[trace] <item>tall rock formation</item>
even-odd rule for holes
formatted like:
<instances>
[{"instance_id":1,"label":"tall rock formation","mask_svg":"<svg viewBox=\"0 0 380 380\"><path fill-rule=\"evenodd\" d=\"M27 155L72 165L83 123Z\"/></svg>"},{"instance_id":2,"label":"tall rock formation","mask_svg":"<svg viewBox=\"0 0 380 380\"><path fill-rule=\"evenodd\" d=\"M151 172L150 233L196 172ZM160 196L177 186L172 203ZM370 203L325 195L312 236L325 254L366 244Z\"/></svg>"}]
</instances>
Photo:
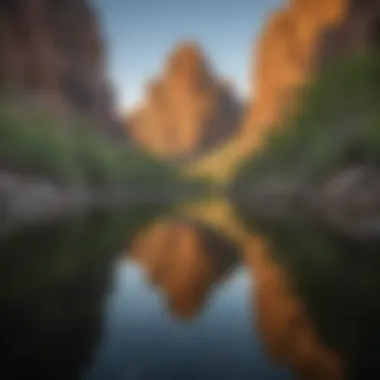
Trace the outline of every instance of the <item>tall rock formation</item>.
<instances>
[{"instance_id":1,"label":"tall rock formation","mask_svg":"<svg viewBox=\"0 0 380 380\"><path fill-rule=\"evenodd\" d=\"M241 106L226 83L223 83L215 77L200 47L190 41L177 46L168 60L161 76L153 81L147 86L145 104L129 118L129 130L132 137L139 145L160 155L169 157L184 158L192 157L212 147L231 136L237 129L240 123Z\"/></svg>"},{"instance_id":2,"label":"tall rock formation","mask_svg":"<svg viewBox=\"0 0 380 380\"><path fill-rule=\"evenodd\" d=\"M285 7L274 12L269 18L260 37L254 53L256 58L252 82L252 94L241 132L224 146L204 158L194 167L189 167L189 174L193 175L212 176L221 181L228 180L241 160L263 144L266 134L282 122L288 113L298 106L297 89L303 86L311 77L315 71L321 41L327 30L342 23L346 18L348 7L348 0L289 0Z\"/></svg>"},{"instance_id":3,"label":"tall rock formation","mask_svg":"<svg viewBox=\"0 0 380 380\"><path fill-rule=\"evenodd\" d=\"M246 126L252 139L260 142L264 131L282 121L290 110L298 104L297 89L305 84L310 78L314 70L314 65L316 61L320 40L327 29L342 22L345 16L347 8L347 0L290 0L288 5L283 9L272 14L265 27L260 40L257 55L257 65L254 70L254 84L257 95L254 100L254 106L249 114Z\"/></svg>"},{"instance_id":4,"label":"tall rock formation","mask_svg":"<svg viewBox=\"0 0 380 380\"><path fill-rule=\"evenodd\" d=\"M123 136L122 131L117 121L113 106L112 91L106 73L105 50L99 30L97 19L87 0L67 0L63 1L43 0L0 0L0 85L17 92L18 95L41 99L45 103L50 104L64 114L87 116L111 136Z\"/></svg>"},{"instance_id":5,"label":"tall rock formation","mask_svg":"<svg viewBox=\"0 0 380 380\"><path fill-rule=\"evenodd\" d=\"M337 57L347 54L354 53L358 53L370 49L380 47L380 2L376 0L349 0L348 16L342 24L327 31L324 36L320 45L318 61L322 68L332 60Z\"/></svg>"}]
</instances>

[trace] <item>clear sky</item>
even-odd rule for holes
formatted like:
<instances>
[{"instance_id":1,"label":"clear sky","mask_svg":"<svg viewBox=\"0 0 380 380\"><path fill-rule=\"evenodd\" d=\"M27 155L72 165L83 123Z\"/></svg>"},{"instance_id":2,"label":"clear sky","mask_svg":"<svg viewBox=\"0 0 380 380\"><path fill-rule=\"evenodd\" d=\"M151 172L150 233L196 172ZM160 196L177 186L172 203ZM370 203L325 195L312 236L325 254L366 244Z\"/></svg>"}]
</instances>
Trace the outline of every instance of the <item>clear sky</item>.
<instances>
[{"instance_id":1,"label":"clear sky","mask_svg":"<svg viewBox=\"0 0 380 380\"><path fill-rule=\"evenodd\" d=\"M284 2L284 0L93 0L99 11L103 34L107 42L110 75L114 85L119 109L125 110L136 105L142 98L146 81L159 72L166 57L175 44L183 40L197 41L205 51L216 72L234 83L239 95L244 97L249 95L253 60L254 43L269 12Z\"/></svg>"}]
</instances>

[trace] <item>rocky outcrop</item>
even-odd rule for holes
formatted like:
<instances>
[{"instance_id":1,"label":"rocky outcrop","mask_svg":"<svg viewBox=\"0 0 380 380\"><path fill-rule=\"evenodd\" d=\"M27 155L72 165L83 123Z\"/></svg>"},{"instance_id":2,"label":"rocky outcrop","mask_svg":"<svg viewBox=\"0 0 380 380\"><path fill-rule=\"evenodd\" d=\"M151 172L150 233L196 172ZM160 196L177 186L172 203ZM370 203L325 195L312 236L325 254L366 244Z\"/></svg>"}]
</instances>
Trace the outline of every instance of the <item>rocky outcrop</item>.
<instances>
[{"instance_id":1,"label":"rocky outcrop","mask_svg":"<svg viewBox=\"0 0 380 380\"><path fill-rule=\"evenodd\" d=\"M169 58L161 76L150 83L146 89L145 104L138 110L133 113L129 119L129 132L139 145L160 155L170 157L191 157L211 148L231 135L237 130L240 123L241 108L228 85L217 78L213 73L201 49L194 43L188 42L177 46Z\"/></svg>"},{"instance_id":2,"label":"rocky outcrop","mask_svg":"<svg viewBox=\"0 0 380 380\"><path fill-rule=\"evenodd\" d=\"M252 97L245 113L240 132L224 146L202 158L196 166L190 166L188 170L191 175L210 176L221 182L229 181L240 161L264 144L268 132L272 131L277 125L281 126L287 115L291 112L300 104L297 90L304 85L312 78L319 54L319 46L326 31L335 26L341 24L346 17L348 6L348 0L288 0L287 5L272 14L267 21L254 51L255 61L252 78Z\"/></svg>"},{"instance_id":3,"label":"rocky outcrop","mask_svg":"<svg viewBox=\"0 0 380 380\"><path fill-rule=\"evenodd\" d=\"M97 19L87 0L70 0L57 2L49 0L1 0L0 5L0 84L6 89L16 91L18 98L21 95L42 98L45 103L51 104L53 108L64 114L77 115L88 117L109 135L119 137L124 135L113 109L112 91L106 73L105 50L99 30Z\"/></svg>"},{"instance_id":4,"label":"rocky outcrop","mask_svg":"<svg viewBox=\"0 0 380 380\"><path fill-rule=\"evenodd\" d=\"M297 105L297 89L306 83L313 73L320 40L324 32L333 25L339 24L344 18L347 7L346 0L292 0L285 8L274 13L269 19L260 38L257 54L257 64L254 70L254 85L257 95L254 100L255 104L251 107L245 127L245 136L249 135L252 145L261 140L267 130L277 123L283 121L287 113Z\"/></svg>"},{"instance_id":5,"label":"rocky outcrop","mask_svg":"<svg viewBox=\"0 0 380 380\"><path fill-rule=\"evenodd\" d=\"M376 0L350 0L348 16L344 22L340 25L327 31L326 32L321 42L318 57L320 66L322 68L337 57L352 53L359 53L374 48L379 48L380 44L380 3Z\"/></svg>"},{"instance_id":6,"label":"rocky outcrop","mask_svg":"<svg viewBox=\"0 0 380 380\"><path fill-rule=\"evenodd\" d=\"M257 54L257 64L254 70L254 85L257 94L247 120L244 133L251 134L253 140L261 141L265 131L272 128L277 123L281 123L300 101L297 95L297 90L309 81L319 68L346 54L364 51L380 44L380 2L373 0L291 0L287 7L274 13L268 20L260 39Z\"/></svg>"}]
</instances>

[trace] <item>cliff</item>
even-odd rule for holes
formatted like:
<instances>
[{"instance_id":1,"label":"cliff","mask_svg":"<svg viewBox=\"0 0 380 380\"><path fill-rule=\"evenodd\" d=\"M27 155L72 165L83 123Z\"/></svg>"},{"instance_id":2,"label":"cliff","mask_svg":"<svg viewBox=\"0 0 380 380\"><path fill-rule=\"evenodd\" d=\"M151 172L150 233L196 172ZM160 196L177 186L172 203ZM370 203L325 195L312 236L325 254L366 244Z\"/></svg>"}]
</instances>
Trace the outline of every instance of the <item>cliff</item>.
<instances>
[{"instance_id":1,"label":"cliff","mask_svg":"<svg viewBox=\"0 0 380 380\"><path fill-rule=\"evenodd\" d=\"M326 31L320 44L318 56L318 62L321 68L322 68L336 57L353 53L357 53L365 51L369 49L380 47L380 3L375 0L351 0L349 4L347 18L341 24Z\"/></svg>"},{"instance_id":2,"label":"cliff","mask_svg":"<svg viewBox=\"0 0 380 380\"><path fill-rule=\"evenodd\" d=\"M367 260L379 236L374 210L378 209L379 173L376 168L379 161L378 114L379 84L378 75L380 66L378 56L360 56L364 52L378 48L379 38L380 7L378 1L353 1L344 4L342 21L323 29L313 48L304 80L299 79L296 87L277 84L278 88L290 91L285 102L270 101L275 89L268 91L266 101L274 107L260 107L260 95L264 92L259 90L256 118L265 115L263 127L273 129L272 125L280 125L294 105L302 104L301 115L274 136L263 151L255 152L241 171L251 187L240 184L247 196L244 200L238 195L241 211L259 218L260 207L266 216L267 229L265 236L272 237L270 247L254 242L246 245L246 259L255 276L258 323L266 348L272 357L291 366L300 379L315 379L366 378L378 371L379 358L374 347L378 346L377 325L371 319L376 320L378 305L373 295L377 286L376 276L359 290L355 276L368 278L378 259L376 255ZM309 98L297 99L297 86L309 81L314 75L318 75L317 81L308 91ZM277 226L269 221L271 213L281 212L281 201L288 199L291 219L279 214ZM359 317L353 317L348 324L342 324L345 315L355 315L350 310L368 310ZM320 230L313 225L306 230L305 214L325 227ZM255 199L255 194L262 193L257 200L258 209L248 211L247 199ZM347 280L347 267L356 268ZM292 195L289 187L280 187L289 184L296 184ZM262 177L269 179L260 191ZM336 60L341 62L321 71ZM296 223L298 210L304 213ZM320 245L313 251L313 240ZM314 172L311 162L319 167ZM343 294L350 295L345 302ZM263 138L259 127L258 137ZM316 302L317 298L326 304Z\"/></svg>"},{"instance_id":3,"label":"cliff","mask_svg":"<svg viewBox=\"0 0 380 380\"><path fill-rule=\"evenodd\" d=\"M343 19L346 7L345 0L292 0L284 9L274 12L267 22L259 42L257 56L257 63L253 71L253 84L256 88L255 104L252 108L246 124L247 134L252 135L251 140L260 143L265 131L276 123L281 122L293 106L297 104L297 89L306 83L312 75L318 51L319 42L325 30L338 23Z\"/></svg>"},{"instance_id":4,"label":"cliff","mask_svg":"<svg viewBox=\"0 0 380 380\"><path fill-rule=\"evenodd\" d=\"M252 93L256 94L250 100L250 105L246 114L241 133L217 151L207 155L194 166L189 168L189 175L209 175L221 181L226 181L234 172L236 165L254 149L260 147L265 140L266 134L283 121L288 113L292 111L299 103L297 99L297 90L309 80L313 74L319 53L319 45L326 31L335 25L339 25L346 17L346 12L348 8L346 0L291 0L284 8L274 12L269 18L265 25L254 54L257 57L252 76Z\"/></svg>"},{"instance_id":5,"label":"cliff","mask_svg":"<svg viewBox=\"0 0 380 380\"><path fill-rule=\"evenodd\" d=\"M2 87L16 92L18 98L38 99L65 115L78 115L88 117L109 135L119 137L124 135L114 113L112 91L106 73L105 50L96 17L87 0L69 0L58 2L43 0L1 0L0 5L0 82Z\"/></svg>"},{"instance_id":6,"label":"cliff","mask_svg":"<svg viewBox=\"0 0 380 380\"><path fill-rule=\"evenodd\" d=\"M191 158L211 148L231 136L238 128L240 121L241 107L228 85L215 76L200 47L190 41L177 46L170 56L159 78L151 81L146 88L145 104L128 118L129 126L128 130L130 135L139 145L160 155L168 157L185 158Z\"/></svg>"}]
</instances>

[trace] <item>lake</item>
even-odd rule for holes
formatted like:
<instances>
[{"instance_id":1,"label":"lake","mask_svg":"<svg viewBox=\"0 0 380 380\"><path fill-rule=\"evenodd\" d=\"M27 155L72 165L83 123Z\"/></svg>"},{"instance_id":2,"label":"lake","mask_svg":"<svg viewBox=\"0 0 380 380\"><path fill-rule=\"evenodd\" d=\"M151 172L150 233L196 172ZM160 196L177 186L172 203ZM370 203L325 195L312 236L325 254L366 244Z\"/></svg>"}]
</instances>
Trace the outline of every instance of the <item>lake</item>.
<instances>
[{"instance_id":1,"label":"lake","mask_svg":"<svg viewBox=\"0 0 380 380\"><path fill-rule=\"evenodd\" d=\"M151 204L141 204L111 213L104 212L51 225L30 228L1 242L0 299L1 378L8 379L35 377L42 379L125 380L176 379L292 379L297 375L305 378L338 380L347 370L344 358L356 358L368 368L374 362L361 359L367 347L375 348L379 303L373 293L378 289L378 259L373 255L378 247L376 243L356 245L331 234L292 223L281 226L260 228L222 202L211 205L207 203L167 209ZM359 250L367 257L359 262L353 250ZM346 332L354 330L351 340Z\"/></svg>"}]
</instances>

